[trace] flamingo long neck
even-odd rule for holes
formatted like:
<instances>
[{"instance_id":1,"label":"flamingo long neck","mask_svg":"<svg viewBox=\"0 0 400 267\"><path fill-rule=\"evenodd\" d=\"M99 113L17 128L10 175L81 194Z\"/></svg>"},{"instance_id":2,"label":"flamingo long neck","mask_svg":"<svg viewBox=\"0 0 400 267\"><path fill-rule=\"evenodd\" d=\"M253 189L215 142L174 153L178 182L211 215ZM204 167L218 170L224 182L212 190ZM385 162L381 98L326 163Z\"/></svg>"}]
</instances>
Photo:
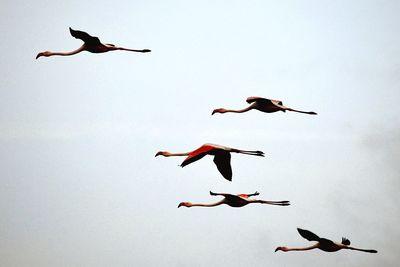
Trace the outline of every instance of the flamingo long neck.
<instances>
[{"instance_id":1,"label":"flamingo long neck","mask_svg":"<svg viewBox=\"0 0 400 267\"><path fill-rule=\"evenodd\" d=\"M343 247L346 249L354 250L359 251L371 253L377 253L377 252L376 250L368 249L362 249L351 247Z\"/></svg>"},{"instance_id":2,"label":"flamingo long neck","mask_svg":"<svg viewBox=\"0 0 400 267\"><path fill-rule=\"evenodd\" d=\"M176 153L172 153L168 152L163 155L167 157L172 156L188 156L189 154L189 152Z\"/></svg>"},{"instance_id":3,"label":"flamingo long neck","mask_svg":"<svg viewBox=\"0 0 400 267\"><path fill-rule=\"evenodd\" d=\"M84 50L84 46L81 46L81 47L77 49L70 52L50 52L49 56L56 56L54 55L61 56L68 56L76 54L82 52Z\"/></svg>"},{"instance_id":4,"label":"flamingo long neck","mask_svg":"<svg viewBox=\"0 0 400 267\"><path fill-rule=\"evenodd\" d=\"M248 111L254 108L253 105L251 105L247 107L246 108L237 110L229 109L225 109L225 112L224 113L230 112L233 113L243 113Z\"/></svg>"},{"instance_id":5,"label":"flamingo long neck","mask_svg":"<svg viewBox=\"0 0 400 267\"><path fill-rule=\"evenodd\" d=\"M285 252L286 251L305 251L314 249L319 247L319 243L318 243L314 245L309 247L301 248L286 248Z\"/></svg>"},{"instance_id":6,"label":"flamingo long neck","mask_svg":"<svg viewBox=\"0 0 400 267\"><path fill-rule=\"evenodd\" d=\"M225 204L225 201L223 200L213 203L207 204L199 204L201 203L195 204L190 205L193 207L193 206L204 207L213 207L218 206L222 204Z\"/></svg>"}]
</instances>

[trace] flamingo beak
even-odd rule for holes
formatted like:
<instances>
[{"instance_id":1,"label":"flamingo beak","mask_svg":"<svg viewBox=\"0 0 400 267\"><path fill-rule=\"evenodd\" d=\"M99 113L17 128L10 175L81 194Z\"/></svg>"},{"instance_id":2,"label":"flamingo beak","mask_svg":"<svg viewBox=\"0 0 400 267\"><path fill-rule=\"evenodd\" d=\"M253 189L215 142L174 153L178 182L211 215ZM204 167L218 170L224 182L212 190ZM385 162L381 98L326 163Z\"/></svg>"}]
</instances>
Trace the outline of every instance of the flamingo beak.
<instances>
[{"instance_id":1,"label":"flamingo beak","mask_svg":"<svg viewBox=\"0 0 400 267\"><path fill-rule=\"evenodd\" d=\"M215 109L213 110L211 115L214 115L216 113L222 113L221 110L223 109L219 108L217 109Z\"/></svg>"}]
</instances>

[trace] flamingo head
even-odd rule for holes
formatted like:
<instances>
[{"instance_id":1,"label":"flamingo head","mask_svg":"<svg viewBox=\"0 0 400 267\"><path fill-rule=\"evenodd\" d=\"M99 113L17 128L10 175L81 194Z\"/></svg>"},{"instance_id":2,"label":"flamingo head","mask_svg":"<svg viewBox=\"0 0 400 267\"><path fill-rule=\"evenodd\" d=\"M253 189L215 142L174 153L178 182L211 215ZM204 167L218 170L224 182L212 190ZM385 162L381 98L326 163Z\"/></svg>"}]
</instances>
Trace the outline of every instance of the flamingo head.
<instances>
[{"instance_id":1,"label":"flamingo head","mask_svg":"<svg viewBox=\"0 0 400 267\"><path fill-rule=\"evenodd\" d=\"M212 113L213 116L215 113L223 113L227 112L227 110L223 108L217 108L219 109L214 109Z\"/></svg>"},{"instance_id":2,"label":"flamingo head","mask_svg":"<svg viewBox=\"0 0 400 267\"><path fill-rule=\"evenodd\" d=\"M280 251L278 250L286 252L288 249L287 247L277 247L275 250L275 252Z\"/></svg>"},{"instance_id":3,"label":"flamingo head","mask_svg":"<svg viewBox=\"0 0 400 267\"><path fill-rule=\"evenodd\" d=\"M36 59L37 59L42 56L48 57L49 55L50 57L51 52L49 51L44 51L46 52L41 52L37 54Z\"/></svg>"},{"instance_id":4,"label":"flamingo head","mask_svg":"<svg viewBox=\"0 0 400 267\"><path fill-rule=\"evenodd\" d=\"M160 151L156 153L155 157L156 157L160 155L164 156L165 157L171 156L170 155L170 153L165 151Z\"/></svg>"},{"instance_id":5,"label":"flamingo head","mask_svg":"<svg viewBox=\"0 0 400 267\"><path fill-rule=\"evenodd\" d=\"M190 202L181 202L180 204L179 202L178 208L182 206L188 207L192 207L192 203Z\"/></svg>"}]
</instances>

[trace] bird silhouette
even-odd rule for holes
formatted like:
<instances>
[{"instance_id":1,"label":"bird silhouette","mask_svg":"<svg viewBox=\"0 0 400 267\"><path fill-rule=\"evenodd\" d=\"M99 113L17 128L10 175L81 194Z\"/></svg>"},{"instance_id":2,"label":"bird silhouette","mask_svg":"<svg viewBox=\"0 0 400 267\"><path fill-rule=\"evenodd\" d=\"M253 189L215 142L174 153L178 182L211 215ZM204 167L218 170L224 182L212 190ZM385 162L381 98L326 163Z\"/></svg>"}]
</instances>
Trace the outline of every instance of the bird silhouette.
<instances>
[{"instance_id":1,"label":"bird silhouette","mask_svg":"<svg viewBox=\"0 0 400 267\"><path fill-rule=\"evenodd\" d=\"M231 148L213 144L204 144L199 148L193 151L184 153L172 153L164 151L157 152L156 156L162 155L166 157L175 156L187 156L187 158L182 162L180 166L183 167L202 158L206 155L214 155L214 160L213 160L222 176L229 181L233 180L232 179L232 171L230 162L231 158L230 152L264 157L264 153L261 151L250 151Z\"/></svg>"},{"instance_id":2,"label":"bird silhouette","mask_svg":"<svg viewBox=\"0 0 400 267\"><path fill-rule=\"evenodd\" d=\"M81 47L73 51L67 52L52 52L48 51L37 53L36 59L42 56L48 57L57 55L60 56L68 56L73 55L79 53L83 51L87 51L93 53L102 53L110 51L120 50L145 53L152 51L148 49L136 50L138 49L130 49L116 46L112 44L105 44L101 43L98 37L92 36L85 32L76 30L69 28L70 32L72 36L83 41L85 43Z\"/></svg>"},{"instance_id":3,"label":"bird silhouette","mask_svg":"<svg viewBox=\"0 0 400 267\"><path fill-rule=\"evenodd\" d=\"M189 207L199 206L200 207L213 207L225 204L231 207L242 207L252 203L268 204L273 205L286 206L290 205L290 201L269 201L263 200L251 199L248 197L260 195L258 194L260 193L256 192L252 194L240 194L236 195L225 193L214 193L210 191L210 195L214 196L218 196L219 195L224 197L223 199L217 202L208 204L194 204L190 202L181 202L178 206L178 208L182 206Z\"/></svg>"},{"instance_id":4,"label":"bird silhouette","mask_svg":"<svg viewBox=\"0 0 400 267\"><path fill-rule=\"evenodd\" d=\"M335 252L342 249L347 249L354 250L371 253L377 253L377 251L372 249L362 249L351 247L350 246L350 241L346 238L343 237L341 243L334 242L328 239L318 237L318 236L310 231L298 228L297 229L298 231L301 236L306 239L310 241L316 241L317 243L311 246L302 248L298 248L278 247L275 250L275 252L280 250L285 252L290 251L302 251L315 249L317 248L324 251L329 252Z\"/></svg>"},{"instance_id":5,"label":"bird silhouette","mask_svg":"<svg viewBox=\"0 0 400 267\"><path fill-rule=\"evenodd\" d=\"M282 112L290 111L307 114L313 115L317 115L317 113L312 111L309 112L297 110L283 106L283 105L282 101L278 100L274 100L258 97L248 97L246 101L251 105L243 109L237 110L228 109L222 108L214 109L212 113L212 115L216 113L225 113L229 112L236 113L243 113L253 109L268 113L271 113L279 111L284 111Z\"/></svg>"}]
</instances>

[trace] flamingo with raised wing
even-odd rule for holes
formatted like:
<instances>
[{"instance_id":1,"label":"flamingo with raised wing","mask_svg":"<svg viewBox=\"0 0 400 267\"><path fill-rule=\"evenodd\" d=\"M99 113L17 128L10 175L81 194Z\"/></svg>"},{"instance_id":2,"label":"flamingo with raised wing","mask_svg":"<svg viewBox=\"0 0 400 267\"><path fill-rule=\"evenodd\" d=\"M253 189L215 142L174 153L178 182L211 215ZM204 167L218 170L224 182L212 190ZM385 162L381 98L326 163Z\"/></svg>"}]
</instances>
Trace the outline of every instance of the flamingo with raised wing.
<instances>
[{"instance_id":1,"label":"flamingo with raised wing","mask_svg":"<svg viewBox=\"0 0 400 267\"><path fill-rule=\"evenodd\" d=\"M182 162L180 166L183 167L202 158L207 155L214 155L214 162L222 176L226 179L230 181L232 180L232 170L230 161L231 161L231 153L239 153L249 155L259 156L264 157L264 153L261 151L254 151L242 150L223 146L212 144L204 144L199 148L195 150L190 152L180 153L171 153L166 151L162 151L158 152L155 156L161 155L165 157L176 156L187 156L187 158Z\"/></svg>"},{"instance_id":2,"label":"flamingo with raised wing","mask_svg":"<svg viewBox=\"0 0 400 267\"><path fill-rule=\"evenodd\" d=\"M251 105L247 107L246 108L237 110L221 108L215 109L213 110L212 115L216 113L229 113L227 112L236 113L243 113L251 110L254 109L267 113L271 113L279 111L284 111L282 112L290 111L307 114L313 115L317 115L317 113L312 111L307 112L294 109L286 107L283 105L282 101L278 100L274 100L258 97L249 97L246 101Z\"/></svg>"},{"instance_id":3,"label":"flamingo with raised wing","mask_svg":"<svg viewBox=\"0 0 400 267\"><path fill-rule=\"evenodd\" d=\"M310 231L298 228L297 229L300 235L304 238L310 241L316 241L317 243L313 245L308 247L298 248L290 248L283 246L275 248L275 252L280 250L285 252L290 251L303 251L315 249L319 249L328 252L335 252L344 249L354 250L371 253L377 253L377 250L369 249L362 249L358 248L350 247L350 240L343 237L341 243L334 242L330 240L325 238L321 238L315 234Z\"/></svg>"},{"instance_id":4,"label":"flamingo with raised wing","mask_svg":"<svg viewBox=\"0 0 400 267\"><path fill-rule=\"evenodd\" d=\"M118 47L112 44L102 44L98 37L92 36L85 32L76 30L69 28L70 34L74 37L83 41L84 43L82 46L75 50L68 52L52 52L48 51L37 53L36 59L42 56L48 57L57 55L60 56L69 56L77 54L83 51L87 51L93 53L101 53L118 50L137 52L145 53L152 51L148 49L140 49L142 50L124 48L122 47Z\"/></svg>"},{"instance_id":5,"label":"flamingo with raised wing","mask_svg":"<svg viewBox=\"0 0 400 267\"><path fill-rule=\"evenodd\" d=\"M206 204L194 204L190 202L181 202L178 206L178 208L182 206L189 207L213 207L225 204L231 207L242 207L253 203L268 204L273 205L286 206L290 205L290 201L272 201L253 199L249 198L252 196L256 196L260 193L256 192L252 194L241 194L235 195L227 193L214 193L210 191L210 195L215 196L223 196L224 198L218 202Z\"/></svg>"}]
</instances>

